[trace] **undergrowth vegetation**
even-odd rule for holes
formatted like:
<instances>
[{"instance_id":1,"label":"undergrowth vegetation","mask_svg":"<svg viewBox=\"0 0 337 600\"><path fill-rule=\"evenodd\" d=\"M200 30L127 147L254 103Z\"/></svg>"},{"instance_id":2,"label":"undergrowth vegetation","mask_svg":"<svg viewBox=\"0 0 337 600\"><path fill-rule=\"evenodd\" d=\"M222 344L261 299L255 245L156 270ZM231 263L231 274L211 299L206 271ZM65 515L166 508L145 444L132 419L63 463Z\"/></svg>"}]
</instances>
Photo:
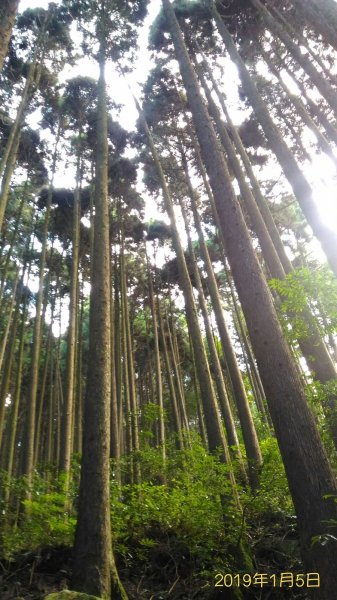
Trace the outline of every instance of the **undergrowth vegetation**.
<instances>
[{"instance_id":1,"label":"undergrowth vegetation","mask_svg":"<svg viewBox=\"0 0 337 600\"><path fill-rule=\"evenodd\" d=\"M284 538L290 533L292 538L295 522L291 500L289 495L276 441L273 437L266 439L261 444L264 457L260 486L254 493L243 486L237 487L241 504L240 510L233 501L227 466L221 463L218 457L208 453L196 434L191 441L191 447L182 451L175 450L173 439L164 474L165 483L157 481L162 458L160 449L147 447L131 459L140 463L143 478L141 483L120 484L114 477L111 481L111 510L112 532L117 555L125 568L138 564L150 564L154 556L162 555L182 573L193 572L195 577L203 577L210 580L219 569L231 572L245 572L249 560L252 569L257 568L254 548L277 547L276 539L280 534ZM64 477L47 470L43 476L36 470L30 499L21 501L27 491L25 478L11 481L9 496L18 500L7 505L15 508L8 511L4 502L2 508L2 556L10 561L19 552L33 550L42 546L72 545L75 530L77 494L79 474L78 460L73 462L72 488L64 493ZM296 553L292 541L288 546L289 553ZM247 556L243 561L242 548L246 548ZM126 469L129 456L120 467ZM240 469L234 460L234 469ZM3 472L2 476L5 484L6 476Z\"/></svg>"}]
</instances>

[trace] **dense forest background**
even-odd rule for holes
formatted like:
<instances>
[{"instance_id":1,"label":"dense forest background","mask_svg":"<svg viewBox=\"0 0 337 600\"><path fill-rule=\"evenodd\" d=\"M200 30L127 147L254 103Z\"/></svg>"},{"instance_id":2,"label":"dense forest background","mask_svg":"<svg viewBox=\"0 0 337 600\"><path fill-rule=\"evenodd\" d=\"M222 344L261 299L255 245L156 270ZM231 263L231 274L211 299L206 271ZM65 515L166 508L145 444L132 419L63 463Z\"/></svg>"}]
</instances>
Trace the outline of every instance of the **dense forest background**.
<instances>
[{"instance_id":1,"label":"dense forest background","mask_svg":"<svg viewBox=\"0 0 337 600\"><path fill-rule=\"evenodd\" d=\"M20 10L19 0L2 0L0 8L0 450L0 587L2 600L39 600L54 592L54 599L275 599L281 598L334 600L337 586L337 209L336 205L337 131L337 2L325 0L66 0ZM91 596L59 593L68 588Z\"/></svg>"}]
</instances>

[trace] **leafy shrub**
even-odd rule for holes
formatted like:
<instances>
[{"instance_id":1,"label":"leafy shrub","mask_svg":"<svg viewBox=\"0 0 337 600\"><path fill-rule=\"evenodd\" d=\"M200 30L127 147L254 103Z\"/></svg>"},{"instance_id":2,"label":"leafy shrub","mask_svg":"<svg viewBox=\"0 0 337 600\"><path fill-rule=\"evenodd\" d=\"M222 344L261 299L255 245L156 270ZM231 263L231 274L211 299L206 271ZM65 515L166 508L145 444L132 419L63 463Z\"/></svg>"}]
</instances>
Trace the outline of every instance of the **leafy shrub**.
<instances>
[{"instance_id":1,"label":"leafy shrub","mask_svg":"<svg viewBox=\"0 0 337 600\"><path fill-rule=\"evenodd\" d=\"M167 485L158 485L149 480L137 485L126 485L120 490L116 484L112 488L112 527L116 545L119 551L126 555L131 547L138 547L138 556L145 557L147 548L153 548L153 538L162 536L173 537L181 542L188 548L189 552L201 562L207 562L213 554L216 548L225 548L235 542L240 515L232 500L233 496L228 477L228 468L215 457L206 452L198 439L194 439L192 448L183 452L171 452L166 471ZM154 461L154 479L157 474L157 461ZM226 499L226 503L221 502L221 497ZM161 451L152 449L153 453Z\"/></svg>"},{"instance_id":2,"label":"leafy shrub","mask_svg":"<svg viewBox=\"0 0 337 600\"><path fill-rule=\"evenodd\" d=\"M272 289L278 292L282 299L281 314L284 318L291 313L291 329L287 323L286 317L283 322L285 333L290 340L294 342L299 339L307 337L308 333L308 325L303 316L304 311L309 307L311 312L315 315L320 332L323 336L328 332L333 333L337 331L337 310L336 305L337 287L337 283L331 271L326 267L321 267L313 272L307 268L300 268L296 269L287 275L284 280L273 279L268 283Z\"/></svg>"}]
</instances>

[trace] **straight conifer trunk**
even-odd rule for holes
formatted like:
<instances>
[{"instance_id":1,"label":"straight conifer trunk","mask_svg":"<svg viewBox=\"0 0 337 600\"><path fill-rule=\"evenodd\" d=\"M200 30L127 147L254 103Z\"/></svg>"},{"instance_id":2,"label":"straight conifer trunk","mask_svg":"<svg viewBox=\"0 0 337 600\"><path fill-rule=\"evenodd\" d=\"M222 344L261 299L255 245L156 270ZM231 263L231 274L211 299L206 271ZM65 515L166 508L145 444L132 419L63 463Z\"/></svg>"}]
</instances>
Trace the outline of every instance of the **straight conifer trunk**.
<instances>
[{"instance_id":1,"label":"straight conifer trunk","mask_svg":"<svg viewBox=\"0 0 337 600\"><path fill-rule=\"evenodd\" d=\"M162 0L165 14L174 45L201 149L214 197L226 246L227 253L234 279L244 313L279 445L298 519L298 526L305 568L310 572L318 571L321 577L320 600L330 600L335 595L337 566L337 555L335 542L331 540L326 545L312 544L312 538L325 532L336 536L336 526L328 527L327 520L337 518L337 509L333 498L324 499L325 494L337 494L336 480L323 447L313 416L307 404L300 380L280 328L269 291L254 252L241 210L232 188L227 166L218 148L216 135L206 110L175 14L169 0Z\"/></svg>"},{"instance_id":2,"label":"straight conifer trunk","mask_svg":"<svg viewBox=\"0 0 337 600\"><path fill-rule=\"evenodd\" d=\"M214 372L214 376L218 397L227 435L227 440L230 447L234 447L239 457L242 461L236 429L226 389L219 358L214 341L211 325L199 271L188 224L188 218L182 197L180 199L180 205L181 209L188 241L189 254L191 258L193 274L197 287L199 299L199 304L205 327L206 337L210 355L210 361ZM251 481L252 487L257 487L258 483L258 479L254 474L253 470Z\"/></svg>"},{"instance_id":3,"label":"straight conifer trunk","mask_svg":"<svg viewBox=\"0 0 337 600\"><path fill-rule=\"evenodd\" d=\"M284 259L285 269L276 250L275 239L278 249L283 245L268 207L260 191L257 195L261 212L248 185L226 129L221 119L219 111L212 98L202 74L199 75L208 101L209 111L214 120L224 148L227 154L228 162L234 173L239 185L244 206L249 216L259 240L263 256L271 277L283 280L286 274L292 272L292 266L288 258ZM325 384L336 377L336 372L330 356L324 342L321 338L316 322L310 311L309 307L305 307L302 312L302 317L308 329L307 337L299 340L300 347L310 369L318 380ZM282 257L286 256L283 248L281 253ZM331 406L334 412L334 397ZM332 436L337 439L335 431ZM290 313L289 317L291 322L292 315ZM258 185L256 180L255 190ZM273 234L273 240L271 235L270 230ZM266 220L262 219L264 214Z\"/></svg>"},{"instance_id":4,"label":"straight conifer trunk","mask_svg":"<svg viewBox=\"0 0 337 600\"><path fill-rule=\"evenodd\" d=\"M207 431L208 441L210 451L214 451L219 447L223 452L222 456L225 462L230 462L229 453L227 445L221 425L217 403L206 354L200 330L195 302L194 300L193 291L177 226L174 212L172 199L169 191L158 155L149 129L144 116L140 109L139 110L147 136L149 145L161 184L165 203L165 207L171 222L172 238L175 251L177 256L180 281L184 296L185 302L186 317L194 352L196 367L205 417L205 422Z\"/></svg>"},{"instance_id":5,"label":"straight conifer trunk","mask_svg":"<svg viewBox=\"0 0 337 600\"><path fill-rule=\"evenodd\" d=\"M233 39L225 25L219 13L213 0L207 0L211 16L213 17L230 57L237 66L244 89L254 110L256 117L260 123L268 140L270 147L277 158L306 218L315 235L321 244L322 248L326 255L331 268L337 277L337 235L334 231L324 224L320 216L318 208L312 197L312 189L283 138L275 125L263 100L259 93L255 84L250 75L248 70L237 49Z\"/></svg>"},{"instance_id":6,"label":"straight conifer trunk","mask_svg":"<svg viewBox=\"0 0 337 600\"><path fill-rule=\"evenodd\" d=\"M316 68L306 54L302 54L300 47L295 43L287 32L283 27L272 15L260 0L250 0L250 2L257 10L265 21L268 28L276 38L278 37L283 43L288 51L292 54L298 64L299 64L309 77L311 82L316 86L320 93L326 100L336 114L337 112L337 96L335 91L332 87L329 82Z\"/></svg>"},{"instance_id":7,"label":"straight conifer trunk","mask_svg":"<svg viewBox=\"0 0 337 600\"><path fill-rule=\"evenodd\" d=\"M36 415L38 384L42 330L42 312L43 300L45 292L45 270L47 255L48 232L49 226L54 177L55 173L58 147L61 126L59 121L58 129L55 142L52 167L51 172L51 179L48 190L46 211L44 217L42 239L42 244L39 267L39 286L36 298L36 313L34 322L33 341L31 359L31 369L29 391L27 410L27 422L23 466L23 472L27 477L29 487L31 483L34 467L35 451L35 437Z\"/></svg>"},{"instance_id":8,"label":"straight conifer trunk","mask_svg":"<svg viewBox=\"0 0 337 600\"><path fill-rule=\"evenodd\" d=\"M111 356L110 349L111 338L110 329L110 262L109 239L107 115L105 77L105 44L101 42L100 51L100 75L98 85L97 130L96 177L95 194L95 221L89 335L89 366L85 402L83 451L79 497L78 518L75 539L72 587L76 590L101 597L105 600L112 598L123 600L127 598L119 580L112 551L110 513L109 467L110 449L110 405L111 395L110 360Z\"/></svg>"},{"instance_id":9,"label":"straight conifer trunk","mask_svg":"<svg viewBox=\"0 0 337 600\"><path fill-rule=\"evenodd\" d=\"M308 24L318 35L322 35L323 39L333 46L337 51L337 10L335 2L332 0L291 0L292 3L298 11L301 16L306 20Z\"/></svg>"},{"instance_id":10,"label":"straight conifer trunk","mask_svg":"<svg viewBox=\"0 0 337 600\"><path fill-rule=\"evenodd\" d=\"M63 408L61 438L62 436L60 463L60 469L66 472L65 488L67 489L69 482L69 474L71 462L71 457L73 445L73 433L74 429L73 416L75 393L76 367L76 354L77 332L78 310L78 279L80 232L80 211L81 193L80 189L81 169L81 158L79 149L79 155L77 159L77 164L76 187L74 194L73 217L71 278L69 312L69 320L67 346L65 401Z\"/></svg>"},{"instance_id":11,"label":"straight conifer trunk","mask_svg":"<svg viewBox=\"0 0 337 600\"><path fill-rule=\"evenodd\" d=\"M159 419L159 440L161 448L163 464L164 465L166 461L165 430L164 414L163 395L163 391L161 371L161 365L158 330L157 307L155 299L151 269L145 241L146 262L148 281L148 288L152 320L152 326L154 345L155 376L156 384L156 401L158 404L160 412Z\"/></svg>"},{"instance_id":12,"label":"straight conifer trunk","mask_svg":"<svg viewBox=\"0 0 337 600\"><path fill-rule=\"evenodd\" d=\"M173 379L172 374L172 370L168 351L163 323L163 321L160 310L159 302L157 302L158 312L158 320L160 335L160 340L165 364L167 381L169 389L172 407L174 426L176 437L176 445L179 450L183 450L184 446L182 432L181 419L179 411L177 397Z\"/></svg>"},{"instance_id":13,"label":"straight conifer trunk","mask_svg":"<svg viewBox=\"0 0 337 600\"><path fill-rule=\"evenodd\" d=\"M7 53L10 39L14 25L19 3L19 0L2 0L2 5L0 8L0 73L2 70L3 66Z\"/></svg>"}]
</instances>

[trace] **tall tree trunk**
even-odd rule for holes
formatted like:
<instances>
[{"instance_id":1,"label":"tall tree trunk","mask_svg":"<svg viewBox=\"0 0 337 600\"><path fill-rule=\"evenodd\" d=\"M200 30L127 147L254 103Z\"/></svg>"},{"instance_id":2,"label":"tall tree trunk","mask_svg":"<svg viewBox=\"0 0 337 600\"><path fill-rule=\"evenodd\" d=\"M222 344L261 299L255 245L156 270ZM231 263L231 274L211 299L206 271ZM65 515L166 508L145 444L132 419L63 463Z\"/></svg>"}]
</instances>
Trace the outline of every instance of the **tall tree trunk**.
<instances>
[{"instance_id":1,"label":"tall tree trunk","mask_svg":"<svg viewBox=\"0 0 337 600\"><path fill-rule=\"evenodd\" d=\"M15 140L20 139L21 129L24 122L28 106L32 98L33 90L36 86L36 81L39 81L39 76L41 73L41 65L37 70L37 65L39 50L39 44L37 43L30 63L29 64L26 79L21 98L14 121L12 125L0 163L0 176L4 173L8 160L11 151Z\"/></svg>"},{"instance_id":2,"label":"tall tree trunk","mask_svg":"<svg viewBox=\"0 0 337 600\"><path fill-rule=\"evenodd\" d=\"M24 354L25 334L28 304L26 295L22 310L19 347L17 361L17 372L16 377L15 390L12 405L12 409L9 421L8 433L7 458L5 469L7 473L8 483L9 484L13 474L14 462L16 457L15 452L15 445L17 434L18 422L18 418L20 406L22 389L22 382L24 367ZM6 505L8 504L10 492L10 484L5 488L5 499Z\"/></svg>"},{"instance_id":3,"label":"tall tree trunk","mask_svg":"<svg viewBox=\"0 0 337 600\"><path fill-rule=\"evenodd\" d=\"M146 243L145 241L145 247L148 281L148 287L151 310L152 322L152 329L154 344L155 375L156 387L156 401L158 404L160 412L159 419L159 438L162 455L163 465L165 465L166 459L165 434L164 412L161 367L158 330L157 307L155 301L151 268L147 252Z\"/></svg>"},{"instance_id":4,"label":"tall tree trunk","mask_svg":"<svg viewBox=\"0 0 337 600\"><path fill-rule=\"evenodd\" d=\"M110 426L110 455L114 462L114 471L116 475L116 479L120 484L120 466L119 462L121 454L119 427L119 409L117 384L116 375L116 363L115 348L116 350L115 337L116 333L114 328L115 318L115 303L113 279L111 276L111 359L111 403ZM110 241L110 249L111 271L112 273L115 266L112 260L113 258L112 245Z\"/></svg>"},{"instance_id":5,"label":"tall tree trunk","mask_svg":"<svg viewBox=\"0 0 337 600\"><path fill-rule=\"evenodd\" d=\"M337 557L333 540L325 546L312 543L312 537L324 533L336 535L336 527L327 525L328 520L337 518L337 508L333 498L324 498L325 494L337 495L337 484L319 435L314 418L307 404L301 384L280 328L269 291L254 252L240 207L233 191L227 166L218 148L216 135L204 104L174 11L169 0L162 0L165 14L175 49L206 168L208 173L226 245L226 249L234 279L244 313L279 445L297 515L304 563L308 572L319 572L321 576L320 600L331 600L336 589Z\"/></svg>"},{"instance_id":6,"label":"tall tree trunk","mask_svg":"<svg viewBox=\"0 0 337 600\"><path fill-rule=\"evenodd\" d=\"M5 411L5 405L10 383L11 373L12 375L12 363L14 356L15 350L16 334L20 309L20 302L23 285L26 275L29 278L31 266L31 262L26 262L23 267L18 287L19 289L19 293L16 299L16 306L14 314L11 320L11 333L9 342L7 345L7 350L5 360L4 368L2 372L0 392L0 447L1 449L2 439L4 429ZM26 243L25 253L31 245L29 237ZM24 304L24 308L26 305L27 299L25 297Z\"/></svg>"},{"instance_id":7,"label":"tall tree trunk","mask_svg":"<svg viewBox=\"0 0 337 600\"><path fill-rule=\"evenodd\" d=\"M285 274L272 240L270 236L266 225L262 217L251 190L247 183L238 158L233 147L231 140L222 120L218 109L211 95L210 91L201 72L200 77L207 99L210 114L214 120L218 133L227 156L228 164L232 170L237 180L240 190L242 203L250 218L252 226L258 237L264 259L266 262L269 270L274 278L284 278Z\"/></svg>"},{"instance_id":8,"label":"tall tree trunk","mask_svg":"<svg viewBox=\"0 0 337 600\"><path fill-rule=\"evenodd\" d=\"M114 596L118 600L126 600L127 597L119 580L112 551L110 513L109 469L110 445L110 404L111 400L110 345L111 341L110 326L110 260L109 237L108 168L107 113L105 73L105 46L101 40L99 59L100 73L98 85L96 170L95 199L95 224L89 334L89 364L85 405L83 451L79 497L78 518L75 537L72 589L99 596L107 600Z\"/></svg>"},{"instance_id":9,"label":"tall tree trunk","mask_svg":"<svg viewBox=\"0 0 337 600\"><path fill-rule=\"evenodd\" d=\"M300 90L302 101L305 101L309 112L312 117L315 118L319 125L324 129L328 139L332 141L337 145L337 129L333 122L330 122L329 118L323 108L322 108L311 99L307 92L306 86L304 84L297 76L296 70L293 65L287 64L290 62L285 60L276 53L280 65L294 81Z\"/></svg>"},{"instance_id":10,"label":"tall tree trunk","mask_svg":"<svg viewBox=\"0 0 337 600\"><path fill-rule=\"evenodd\" d=\"M292 265L285 252L281 239L266 201L263 196L253 173L248 159L237 131L230 120L228 112L222 96L217 88L218 96L230 126L230 131L239 150L253 187L254 197L248 186L226 130L221 120L219 112L207 88L206 82L200 72L201 80L206 93L211 113L214 118L231 166L239 183L241 194L259 240L271 277L283 280L286 274L292 272ZM300 338L298 343L309 367L315 377L322 383L327 383L336 377L336 371L331 358L309 307L305 306L302 312L302 316L307 328L307 337ZM328 405L332 416L329 420L329 425L336 449L337 447L337 423L336 398L333 392L329 392ZM289 314L290 321L295 315Z\"/></svg>"},{"instance_id":11,"label":"tall tree trunk","mask_svg":"<svg viewBox=\"0 0 337 600\"><path fill-rule=\"evenodd\" d=\"M181 380L179 369L179 353L176 348L173 342L173 338L172 333L174 328L170 326L168 313L166 311L165 316L166 328L168 339L169 349L169 355L171 359L175 382L178 402L178 408L180 412L185 435L188 435L189 429L189 423L187 414L186 409L186 402L185 398L184 387Z\"/></svg>"},{"instance_id":12,"label":"tall tree trunk","mask_svg":"<svg viewBox=\"0 0 337 600\"><path fill-rule=\"evenodd\" d=\"M226 389L219 358L216 348L213 336L205 298L200 275L189 229L188 222L188 218L182 198L180 198L180 205L182 213L188 241L188 247L192 265L193 274L197 287L199 299L199 304L203 318L212 367L214 372L214 376L220 407L224 421L227 437L228 444L240 460L243 476L247 479L243 464L235 425ZM248 456L250 478L250 482L253 488L258 487L258 477L254 468L255 456L251 462Z\"/></svg>"},{"instance_id":13,"label":"tall tree trunk","mask_svg":"<svg viewBox=\"0 0 337 600\"><path fill-rule=\"evenodd\" d=\"M15 168L20 141L21 131L17 131L16 135L13 141L4 170L3 176L1 184L0 195L0 233L3 227L4 219L9 197L10 190L10 186Z\"/></svg>"},{"instance_id":14,"label":"tall tree trunk","mask_svg":"<svg viewBox=\"0 0 337 600\"><path fill-rule=\"evenodd\" d=\"M268 229L271 238L285 272L290 272L292 267L284 248L282 241L267 202L262 193L258 180L257 180L248 156L237 129L231 119L223 96L204 57L204 64L220 103L222 109L225 116L226 122L238 153L241 158L243 164L247 175L250 182L256 203ZM199 159L199 169L201 161Z\"/></svg>"},{"instance_id":15,"label":"tall tree trunk","mask_svg":"<svg viewBox=\"0 0 337 600\"><path fill-rule=\"evenodd\" d=\"M255 114L263 129L271 148L278 160L291 186L303 212L314 234L318 239L328 259L331 268L337 277L337 234L323 223L317 206L312 196L312 190L296 161L273 121L264 102L259 93L256 86L251 77L246 66L239 53L232 38L225 25L217 9L213 0L207 0L210 11L216 22L220 34L231 58L237 66L245 91L254 110Z\"/></svg>"},{"instance_id":16,"label":"tall tree trunk","mask_svg":"<svg viewBox=\"0 0 337 600\"><path fill-rule=\"evenodd\" d=\"M35 448L35 453L34 464L38 464L40 458L42 453L40 452L41 448L41 432L43 415L44 409L46 405L46 391L48 374L49 370L50 358L52 350L52 346L53 336L52 330L54 322L54 307L52 304L51 311L51 319L45 352L45 362L43 368L41 386L39 394L39 402L37 414L36 425Z\"/></svg>"},{"instance_id":17,"label":"tall tree trunk","mask_svg":"<svg viewBox=\"0 0 337 600\"><path fill-rule=\"evenodd\" d=\"M312 0L291 0L292 3L296 8L301 16L306 20L309 25L318 35L322 35L324 41L328 42L330 44L337 50L337 12L334 0L323 0L319 2Z\"/></svg>"},{"instance_id":18,"label":"tall tree trunk","mask_svg":"<svg viewBox=\"0 0 337 600\"><path fill-rule=\"evenodd\" d=\"M290 92L279 71L273 62L271 57L265 52L260 44L260 52L270 71L274 75L287 98L293 105L305 125L313 132L316 137L319 148L328 155L331 160L337 165L337 159L334 154L331 146L328 140L321 132L319 128L313 120L302 101L298 96Z\"/></svg>"},{"instance_id":19,"label":"tall tree trunk","mask_svg":"<svg viewBox=\"0 0 337 600\"><path fill-rule=\"evenodd\" d=\"M78 279L79 257L80 233L81 171L81 157L79 148L79 153L77 161L76 188L74 194L73 217L72 246L72 257L70 283L69 319L67 343L66 371L65 390L65 402L62 415L60 469L66 473L65 486L67 490L69 483L69 474L71 462L71 455L73 444L73 415L75 391L76 358L78 299ZM81 136L81 127L78 135Z\"/></svg>"},{"instance_id":20,"label":"tall tree trunk","mask_svg":"<svg viewBox=\"0 0 337 600\"><path fill-rule=\"evenodd\" d=\"M45 416L46 420L45 427L46 431L45 446L43 456L44 454L45 465L52 465L53 453L53 448L55 436L54 435L54 420L56 411L54 410L55 398L54 390L55 380L55 349L53 344L51 349L49 369L49 386L47 400L47 408Z\"/></svg>"},{"instance_id":21,"label":"tall tree trunk","mask_svg":"<svg viewBox=\"0 0 337 600\"><path fill-rule=\"evenodd\" d=\"M25 182L24 187L20 201L19 207L16 215L14 229L12 233L10 241L8 250L6 254L6 258L3 256L0 257L1 282L0 287L0 313L2 306L3 294L7 277L9 267L13 252L17 242L19 227L21 223L21 218L24 206L28 196L28 190L29 172L27 178Z\"/></svg>"},{"instance_id":22,"label":"tall tree trunk","mask_svg":"<svg viewBox=\"0 0 337 600\"><path fill-rule=\"evenodd\" d=\"M228 449L221 425L217 403L209 369L207 358L200 330L196 308L191 284L176 222L172 199L167 185L162 167L149 129L142 111L138 104L138 108L151 152L162 187L166 210L170 219L172 231L172 237L175 251L178 259L179 273L180 280L185 300L185 306L187 322L192 340L200 389L204 412L209 446L211 451L221 448L225 462L230 462Z\"/></svg>"},{"instance_id":23,"label":"tall tree trunk","mask_svg":"<svg viewBox=\"0 0 337 600\"><path fill-rule=\"evenodd\" d=\"M75 426L74 453L82 454L83 421L83 349L83 335L84 313L83 280L80 293L80 309L79 313L78 336L77 370L77 385L76 396L75 411L76 415Z\"/></svg>"},{"instance_id":24,"label":"tall tree trunk","mask_svg":"<svg viewBox=\"0 0 337 600\"><path fill-rule=\"evenodd\" d=\"M326 65L321 57L314 48L311 47L310 42L297 25L296 20L285 18L289 15L282 16L284 15L273 5L273 1L267 0L269 10L282 25L288 33L300 46L304 47L313 60L317 63L327 79L332 83L337 84L337 78Z\"/></svg>"},{"instance_id":25,"label":"tall tree trunk","mask_svg":"<svg viewBox=\"0 0 337 600\"><path fill-rule=\"evenodd\" d=\"M271 14L266 7L262 4L260 0L250 0L250 2L257 10L263 18L268 27L274 36L278 37L282 41L285 46L286 50L292 54L296 61L310 78L310 82L316 86L323 98L325 98L327 102L337 116L337 96L335 91L331 86L329 82L316 68L307 55L302 53L300 48L292 39L284 28Z\"/></svg>"},{"instance_id":26,"label":"tall tree trunk","mask_svg":"<svg viewBox=\"0 0 337 600\"><path fill-rule=\"evenodd\" d=\"M125 331L126 351L124 358L127 363L128 383L130 402L130 410L132 441L132 447L135 454L133 458L134 480L137 484L141 482L141 474L139 458L139 451L140 447L139 440L139 413L137 397L134 364L134 355L132 342L130 318L129 306L127 288L127 276L125 262L124 246L122 242L121 253L121 291L123 299L122 305L123 307L122 319L124 320Z\"/></svg>"},{"instance_id":27,"label":"tall tree trunk","mask_svg":"<svg viewBox=\"0 0 337 600\"><path fill-rule=\"evenodd\" d=\"M254 394L257 407L261 414L263 420L268 428L269 428L271 424L270 417L266 410L264 402L265 400L265 394L261 380L251 348L250 341L246 332L246 327L237 301L236 294L229 270L227 268L226 259L224 256L224 264L232 301L233 309L233 317L242 346L245 353L247 355L248 365L251 372Z\"/></svg>"},{"instance_id":28,"label":"tall tree trunk","mask_svg":"<svg viewBox=\"0 0 337 600\"><path fill-rule=\"evenodd\" d=\"M218 288L203 231L197 205L195 193L191 183L186 160L183 153L182 157L186 178L187 185L189 189L192 210L195 224L198 235L201 255L204 262L205 268L207 275L207 281L220 338L224 356L233 390L233 394L238 411L249 467L250 481L252 486L256 487L258 482L257 469L262 464L262 458L257 435L251 413L249 404L244 385L224 316Z\"/></svg>"},{"instance_id":29,"label":"tall tree trunk","mask_svg":"<svg viewBox=\"0 0 337 600\"><path fill-rule=\"evenodd\" d=\"M7 349L0 389L0 448L1 448L4 429L5 429L6 401L10 387L12 372L12 367L15 354L16 344L17 329L19 321L20 309L19 302L17 304L12 321L11 335L7 345Z\"/></svg>"},{"instance_id":30,"label":"tall tree trunk","mask_svg":"<svg viewBox=\"0 0 337 600\"><path fill-rule=\"evenodd\" d=\"M19 0L5 0L0 8L0 73L2 70L3 66L7 53L10 39L14 25L17 11L18 10Z\"/></svg>"},{"instance_id":31,"label":"tall tree trunk","mask_svg":"<svg viewBox=\"0 0 337 600\"><path fill-rule=\"evenodd\" d=\"M39 266L39 286L36 298L36 313L34 322L33 341L31 360L31 370L29 392L27 408L27 422L23 471L27 478L29 490L33 476L34 461L35 433L36 415L36 408L40 359L42 320L42 315L41 311L43 302L45 287L45 271L50 214L53 186L53 182L56 166L58 144L60 135L60 121L55 143L51 173L51 179L48 191L46 211L44 217L42 236L42 245Z\"/></svg>"},{"instance_id":32,"label":"tall tree trunk","mask_svg":"<svg viewBox=\"0 0 337 600\"><path fill-rule=\"evenodd\" d=\"M15 278L14 285L12 292L12 298L11 298L7 313L7 321L5 329L2 333L2 337L0 345L0 374L2 370L2 365L5 353L6 346L11 327L12 317L14 312L14 308L20 273L18 271Z\"/></svg>"},{"instance_id":33,"label":"tall tree trunk","mask_svg":"<svg viewBox=\"0 0 337 600\"><path fill-rule=\"evenodd\" d=\"M181 420L179 412L177 397L171 370L171 366L169 356L166 340L163 324L163 320L160 311L159 302L157 302L158 310L158 319L160 335L160 339L163 353L166 371L166 375L169 388L171 401L172 405L174 426L176 437L176 444L178 449L182 450L184 447L182 432Z\"/></svg>"},{"instance_id":34,"label":"tall tree trunk","mask_svg":"<svg viewBox=\"0 0 337 600\"><path fill-rule=\"evenodd\" d=\"M120 287L120 265L119 267L120 260L116 250L115 252L114 266L113 273L114 295L114 318L113 322L114 326L114 355L115 363L113 366L115 373L116 397L116 401L118 412L118 436L120 448L120 454L123 455L123 412L122 389L122 372L121 349L121 310ZM117 209L119 214L119 209Z\"/></svg>"}]
</instances>

